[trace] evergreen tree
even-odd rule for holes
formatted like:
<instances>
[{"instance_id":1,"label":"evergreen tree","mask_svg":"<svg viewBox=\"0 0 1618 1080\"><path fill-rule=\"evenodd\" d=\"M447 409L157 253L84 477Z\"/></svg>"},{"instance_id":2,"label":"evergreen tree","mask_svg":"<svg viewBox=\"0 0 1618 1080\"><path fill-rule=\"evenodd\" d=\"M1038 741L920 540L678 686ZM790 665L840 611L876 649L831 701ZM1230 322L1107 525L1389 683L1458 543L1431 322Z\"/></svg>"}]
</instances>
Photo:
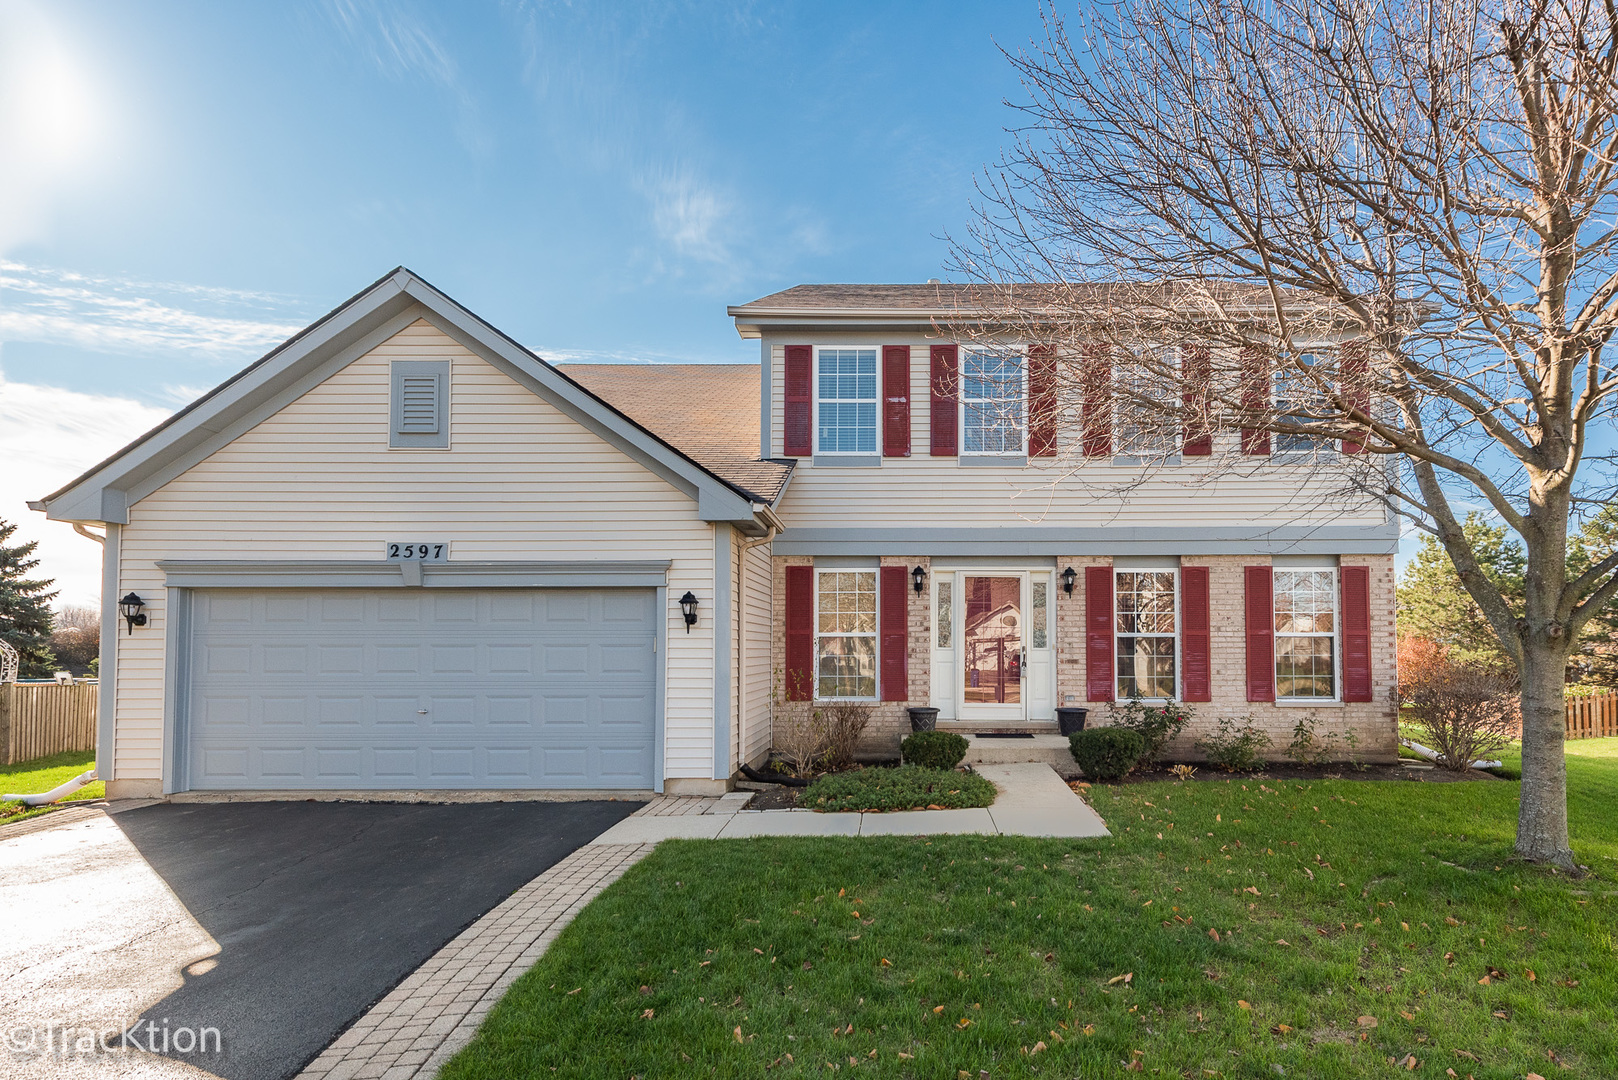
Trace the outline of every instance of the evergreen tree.
<instances>
[{"instance_id":1,"label":"evergreen tree","mask_svg":"<svg viewBox=\"0 0 1618 1080\"><path fill-rule=\"evenodd\" d=\"M39 566L39 560L32 557L38 542L7 546L18 526L0 518L0 637L21 653L21 677L50 677L54 672L56 661L49 648L53 617L47 603L57 595L53 580L29 578L29 574Z\"/></svg>"},{"instance_id":2,"label":"evergreen tree","mask_svg":"<svg viewBox=\"0 0 1618 1080\"><path fill-rule=\"evenodd\" d=\"M1449 555L1431 534L1423 534L1419 549L1406 568L1396 592L1400 635L1423 637L1447 648L1451 659L1498 669L1514 667L1486 616L1462 584ZM1508 536L1506 526L1491 525L1475 511L1466 517L1462 528L1468 542L1474 546L1480 568L1514 611L1521 614L1526 562L1521 544Z\"/></svg>"},{"instance_id":3,"label":"evergreen tree","mask_svg":"<svg viewBox=\"0 0 1618 1080\"><path fill-rule=\"evenodd\" d=\"M1579 650L1570 663L1570 677L1585 685L1618 691L1618 604L1610 602L1589 621L1581 638ZM1618 506L1608 505L1585 523L1577 534L1570 539L1568 559L1570 574L1580 574L1604 557L1618 549Z\"/></svg>"}]
</instances>

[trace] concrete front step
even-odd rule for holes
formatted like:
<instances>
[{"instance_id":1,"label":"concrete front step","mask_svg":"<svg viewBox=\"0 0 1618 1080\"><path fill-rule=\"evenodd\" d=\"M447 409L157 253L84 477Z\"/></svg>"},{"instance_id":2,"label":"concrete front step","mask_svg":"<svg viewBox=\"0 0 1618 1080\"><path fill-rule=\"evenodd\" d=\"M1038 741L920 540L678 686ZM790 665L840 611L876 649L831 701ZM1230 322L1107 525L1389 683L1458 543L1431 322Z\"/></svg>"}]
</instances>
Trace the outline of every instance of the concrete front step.
<instances>
[{"instance_id":1,"label":"concrete front step","mask_svg":"<svg viewBox=\"0 0 1618 1080\"><path fill-rule=\"evenodd\" d=\"M973 766L1024 763L1045 763L1064 777L1078 776L1078 770L1070 752L1068 739L1058 734L1041 733L1025 739L982 738L978 735L965 733L969 744L964 762Z\"/></svg>"}]
</instances>

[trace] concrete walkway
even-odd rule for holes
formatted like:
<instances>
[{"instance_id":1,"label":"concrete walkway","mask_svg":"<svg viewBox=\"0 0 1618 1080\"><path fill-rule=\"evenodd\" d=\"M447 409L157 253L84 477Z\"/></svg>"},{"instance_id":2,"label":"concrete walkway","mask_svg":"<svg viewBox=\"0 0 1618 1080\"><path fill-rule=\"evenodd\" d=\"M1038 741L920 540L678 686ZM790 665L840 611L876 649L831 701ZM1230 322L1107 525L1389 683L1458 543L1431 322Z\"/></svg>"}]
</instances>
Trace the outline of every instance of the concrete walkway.
<instances>
[{"instance_id":1,"label":"concrete walkway","mask_svg":"<svg viewBox=\"0 0 1618 1080\"><path fill-rule=\"evenodd\" d=\"M747 792L715 798L659 798L626 818L534 880L458 936L371 1009L300 1074L299 1080L427 1080L466 1044L512 982L536 962L559 933L586 904L665 839L773 836L847 836L971 834L1085 838L1111 835L1099 816L1045 764L1015 763L977 767L1000 791L994 806L979 809L885 813L820 813L798 810L746 811Z\"/></svg>"},{"instance_id":2,"label":"concrete walkway","mask_svg":"<svg viewBox=\"0 0 1618 1080\"><path fill-rule=\"evenodd\" d=\"M796 809L660 816L642 811L620 822L593 840L592 845L653 844L669 839L720 839L765 836L842 836L975 834L1075 838L1111 836L1101 818L1046 765L1037 763L979 764L975 771L995 783L1000 792L992 807L971 809L877 813L824 813Z\"/></svg>"}]
</instances>

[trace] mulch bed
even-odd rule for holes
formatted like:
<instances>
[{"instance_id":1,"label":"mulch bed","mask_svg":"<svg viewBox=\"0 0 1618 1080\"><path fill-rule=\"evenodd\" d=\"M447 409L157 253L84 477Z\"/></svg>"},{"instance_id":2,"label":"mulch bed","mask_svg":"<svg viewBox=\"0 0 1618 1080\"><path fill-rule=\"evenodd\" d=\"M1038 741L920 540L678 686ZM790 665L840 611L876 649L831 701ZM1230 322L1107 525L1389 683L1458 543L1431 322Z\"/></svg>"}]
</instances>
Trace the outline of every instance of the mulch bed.
<instances>
[{"instance_id":1,"label":"mulch bed","mask_svg":"<svg viewBox=\"0 0 1618 1080\"><path fill-rule=\"evenodd\" d=\"M1460 773L1438 768L1425 769L1408 767L1398 764L1370 764L1361 770L1339 764L1308 766L1281 762L1267 764L1264 770L1244 773L1229 773L1207 765L1198 765L1191 781L1274 780L1306 780L1396 781L1438 783L1482 781L1496 781L1502 778L1481 770L1473 769ZM1179 779L1166 767L1137 770L1121 780L1106 783L1124 785L1138 783L1170 781Z\"/></svg>"}]
</instances>

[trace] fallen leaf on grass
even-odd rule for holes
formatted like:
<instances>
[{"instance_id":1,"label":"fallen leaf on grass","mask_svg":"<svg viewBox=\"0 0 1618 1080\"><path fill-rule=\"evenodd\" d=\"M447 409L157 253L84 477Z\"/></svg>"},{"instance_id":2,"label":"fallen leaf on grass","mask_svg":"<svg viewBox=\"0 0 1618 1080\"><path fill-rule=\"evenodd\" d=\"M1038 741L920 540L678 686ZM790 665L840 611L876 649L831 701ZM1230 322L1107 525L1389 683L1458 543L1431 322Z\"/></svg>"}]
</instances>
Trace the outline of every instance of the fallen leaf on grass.
<instances>
[{"instance_id":1,"label":"fallen leaf on grass","mask_svg":"<svg viewBox=\"0 0 1618 1080\"><path fill-rule=\"evenodd\" d=\"M1525 1080L1544 1080L1544 1077L1536 1073L1530 1072L1526 1074Z\"/></svg>"},{"instance_id":2,"label":"fallen leaf on grass","mask_svg":"<svg viewBox=\"0 0 1618 1080\"><path fill-rule=\"evenodd\" d=\"M1367 1015L1362 1015L1357 1018L1357 1025L1361 1028L1370 1029L1378 1027L1378 1021L1375 1016Z\"/></svg>"},{"instance_id":3,"label":"fallen leaf on grass","mask_svg":"<svg viewBox=\"0 0 1618 1080\"><path fill-rule=\"evenodd\" d=\"M739 1025L734 1028L733 1035L735 1041L739 1044L743 1043L744 1041L741 1027Z\"/></svg>"},{"instance_id":4,"label":"fallen leaf on grass","mask_svg":"<svg viewBox=\"0 0 1618 1080\"><path fill-rule=\"evenodd\" d=\"M580 993L583 987L580 987L568 992L566 996L571 996Z\"/></svg>"},{"instance_id":5,"label":"fallen leaf on grass","mask_svg":"<svg viewBox=\"0 0 1618 1080\"><path fill-rule=\"evenodd\" d=\"M1490 976L1486 975L1478 980L1478 985L1490 985L1491 981Z\"/></svg>"},{"instance_id":6,"label":"fallen leaf on grass","mask_svg":"<svg viewBox=\"0 0 1618 1080\"><path fill-rule=\"evenodd\" d=\"M956 1027L959 1029L963 1029L971 1025L972 1021L969 1018L963 1017L957 1022Z\"/></svg>"},{"instance_id":7,"label":"fallen leaf on grass","mask_svg":"<svg viewBox=\"0 0 1618 1080\"><path fill-rule=\"evenodd\" d=\"M1469 1060L1476 1061L1480 1060L1476 1055L1468 1051L1460 1049L1456 1049L1455 1054L1460 1057L1463 1057Z\"/></svg>"},{"instance_id":8,"label":"fallen leaf on grass","mask_svg":"<svg viewBox=\"0 0 1618 1080\"><path fill-rule=\"evenodd\" d=\"M1251 1010L1252 1007L1249 1002L1242 1000L1238 1000L1237 1003L1240 1008L1244 1010Z\"/></svg>"},{"instance_id":9,"label":"fallen leaf on grass","mask_svg":"<svg viewBox=\"0 0 1618 1080\"><path fill-rule=\"evenodd\" d=\"M1289 1033L1294 1029L1290 1026L1285 1024L1277 1024L1270 1029L1272 1034L1281 1035Z\"/></svg>"},{"instance_id":10,"label":"fallen leaf on grass","mask_svg":"<svg viewBox=\"0 0 1618 1080\"><path fill-rule=\"evenodd\" d=\"M1530 982L1538 981L1535 972L1531 969L1527 969L1525 972L1525 978Z\"/></svg>"},{"instance_id":11,"label":"fallen leaf on grass","mask_svg":"<svg viewBox=\"0 0 1618 1080\"><path fill-rule=\"evenodd\" d=\"M1261 895L1260 891L1257 887L1249 886L1242 891L1256 896Z\"/></svg>"},{"instance_id":12,"label":"fallen leaf on grass","mask_svg":"<svg viewBox=\"0 0 1618 1080\"><path fill-rule=\"evenodd\" d=\"M643 1019L651 1019L654 1015L654 1010L650 1008L644 1010L640 1017Z\"/></svg>"},{"instance_id":13,"label":"fallen leaf on grass","mask_svg":"<svg viewBox=\"0 0 1618 1080\"><path fill-rule=\"evenodd\" d=\"M903 1060L912 1060L915 1055L900 1051L897 1055L898 1059Z\"/></svg>"},{"instance_id":14,"label":"fallen leaf on grass","mask_svg":"<svg viewBox=\"0 0 1618 1080\"><path fill-rule=\"evenodd\" d=\"M752 951L756 954L763 955L763 950L755 947Z\"/></svg>"},{"instance_id":15,"label":"fallen leaf on grass","mask_svg":"<svg viewBox=\"0 0 1618 1080\"><path fill-rule=\"evenodd\" d=\"M1093 1024L1087 1024L1082 1030L1082 1034L1089 1036L1093 1036L1095 1032L1095 1028Z\"/></svg>"},{"instance_id":16,"label":"fallen leaf on grass","mask_svg":"<svg viewBox=\"0 0 1618 1080\"><path fill-rule=\"evenodd\" d=\"M1289 943L1283 939L1277 939L1275 943L1280 946L1285 946L1290 947Z\"/></svg>"},{"instance_id":17,"label":"fallen leaf on grass","mask_svg":"<svg viewBox=\"0 0 1618 1080\"><path fill-rule=\"evenodd\" d=\"M1492 1013L1493 1016L1500 1019L1509 1019L1508 1014L1504 1011L1497 1010Z\"/></svg>"},{"instance_id":18,"label":"fallen leaf on grass","mask_svg":"<svg viewBox=\"0 0 1618 1080\"><path fill-rule=\"evenodd\" d=\"M1109 979L1107 985L1114 985L1120 983L1130 983L1132 980L1132 972L1113 977Z\"/></svg>"},{"instance_id":19,"label":"fallen leaf on grass","mask_svg":"<svg viewBox=\"0 0 1618 1080\"><path fill-rule=\"evenodd\" d=\"M1402 1010L1400 1010L1399 1015L1408 1021L1413 1021L1415 1018L1413 1014Z\"/></svg>"},{"instance_id":20,"label":"fallen leaf on grass","mask_svg":"<svg viewBox=\"0 0 1618 1080\"><path fill-rule=\"evenodd\" d=\"M940 1005L932 1009L932 1012L936 1014L943 1012L946 1006Z\"/></svg>"},{"instance_id":21,"label":"fallen leaf on grass","mask_svg":"<svg viewBox=\"0 0 1618 1080\"><path fill-rule=\"evenodd\" d=\"M1030 1050L1030 1057L1044 1050L1047 1049L1047 1045L1042 1041L1038 1041Z\"/></svg>"},{"instance_id":22,"label":"fallen leaf on grass","mask_svg":"<svg viewBox=\"0 0 1618 1080\"><path fill-rule=\"evenodd\" d=\"M885 958L880 958L880 966L887 967L892 967L891 961ZM807 969L808 966L806 961L805 968Z\"/></svg>"},{"instance_id":23,"label":"fallen leaf on grass","mask_svg":"<svg viewBox=\"0 0 1618 1080\"><path fill-rule=\"evenodd\" d=\"M1216 928L1210 928L1208 932L1208 936L1217 943L1221 940L1219 933Z\"/></svg>"}]
</instances>

